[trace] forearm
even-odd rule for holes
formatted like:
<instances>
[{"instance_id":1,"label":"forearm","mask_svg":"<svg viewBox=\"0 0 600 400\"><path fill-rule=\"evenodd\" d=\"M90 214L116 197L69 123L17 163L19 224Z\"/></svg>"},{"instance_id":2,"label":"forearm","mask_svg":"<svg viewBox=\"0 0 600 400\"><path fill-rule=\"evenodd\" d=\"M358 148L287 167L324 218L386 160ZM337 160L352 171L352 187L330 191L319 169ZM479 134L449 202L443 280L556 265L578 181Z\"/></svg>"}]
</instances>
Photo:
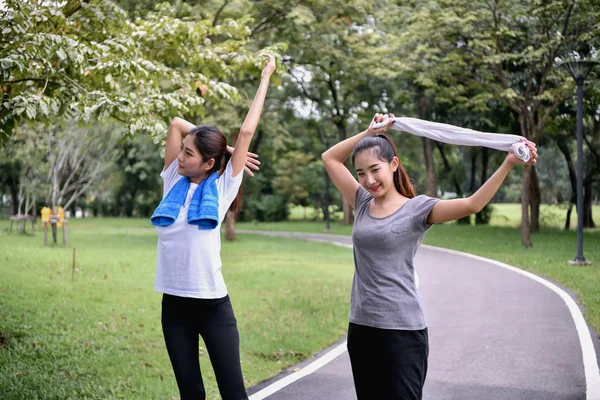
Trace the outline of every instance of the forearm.
<instances>
[{"instance_id":1,"label":"forearm","mask_svg":"<svg viewBox=\"0 0 600 400\"><path fill-rule=\"evenodd\" d=\"M469 197L470 205L473 209L474 213L481 211L491 200L497 192L506 177L514 165L507 160L505 160L501 166L496 171L473 195Z\"/></svg>"},{"instance_id":2,"label":"forearm","mask_svg":"<svg viewBox=\"0 0 600 400\"><path fill-rule=\"evenodd\" d=\"M266 96L270 79L264 76L261 80L260 84L250 108L240 130L240 135L248 135L252 136L256 129L261 116L262 110Z\"/></svg>"},{"instance_id":3,"label":"forearm","mask_svg":"<svg viewBox=\"0 0 600 400\"><path fill-rule=\"evenodd\" d=\"M354 148L363 138L371 136L371 134L366 130L362 132L351 137L346 139L332 147L322 154L322 158L325 164L328 162L338 162L342 163L351 155Z\"/></svg>"}]
</instances>

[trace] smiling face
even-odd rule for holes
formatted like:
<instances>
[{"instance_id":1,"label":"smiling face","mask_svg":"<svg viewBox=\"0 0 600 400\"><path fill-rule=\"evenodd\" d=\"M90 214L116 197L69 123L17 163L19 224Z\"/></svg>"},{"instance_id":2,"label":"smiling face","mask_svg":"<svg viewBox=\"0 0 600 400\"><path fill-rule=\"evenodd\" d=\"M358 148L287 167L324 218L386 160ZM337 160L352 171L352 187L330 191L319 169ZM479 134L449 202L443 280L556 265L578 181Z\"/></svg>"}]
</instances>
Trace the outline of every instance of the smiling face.
<instances>
[{"instance_id":1,"label":"smiling face","mask_svg":"<svg viewBox=\"0 0 600 400\"><path fill-rule=\"evenodd\" d=\"M374 147L355 153L354 162L359 182L373 197L383 197L391 190L396 190L394 184L394 173L398 167L399 161L397 157L393 157L391 161L382 160L377 155L379 149Z\"/></svg>"}]
</instances>

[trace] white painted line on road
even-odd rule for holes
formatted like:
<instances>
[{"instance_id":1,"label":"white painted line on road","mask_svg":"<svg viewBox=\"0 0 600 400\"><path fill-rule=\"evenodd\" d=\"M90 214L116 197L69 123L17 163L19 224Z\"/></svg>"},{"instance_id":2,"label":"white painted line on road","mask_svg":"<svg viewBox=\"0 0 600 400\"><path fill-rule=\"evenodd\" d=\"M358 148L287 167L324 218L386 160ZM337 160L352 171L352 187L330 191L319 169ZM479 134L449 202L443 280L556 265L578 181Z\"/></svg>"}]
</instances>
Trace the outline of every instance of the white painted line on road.
<instances>
[{"instance_id":1,"label":"white painted line on road","mask_svg":"<svg viewBox=\"0 0 600 400\"><path fill-rule=\"evenodd\" d=\"M600 400L600 373L595 350L587 324L579 308L571 296L559 287L548 281L534 274L495 260L458 251L427 245L422 245L422 247L448 253L467 257L481 261L484 261L509 270L520 274L532 279L548 288L558 294L565 303L570 312L574 322L578 335L582 352L585 375L586 380L587 394L586 400Z\"/></svg>"},{"instance_id":2,"label":"white painted line on road","mask_svg":"<svg viewBox=\"0 0 600 400\"><path fill-rule=\"evenodd\" d=\"M347 350L347 342L344 342L300 370L289 375L279 380L256 393L250 396L248 400L262 400L298 380L314 372L336 358Z\"/></svg>"}]
</instances>

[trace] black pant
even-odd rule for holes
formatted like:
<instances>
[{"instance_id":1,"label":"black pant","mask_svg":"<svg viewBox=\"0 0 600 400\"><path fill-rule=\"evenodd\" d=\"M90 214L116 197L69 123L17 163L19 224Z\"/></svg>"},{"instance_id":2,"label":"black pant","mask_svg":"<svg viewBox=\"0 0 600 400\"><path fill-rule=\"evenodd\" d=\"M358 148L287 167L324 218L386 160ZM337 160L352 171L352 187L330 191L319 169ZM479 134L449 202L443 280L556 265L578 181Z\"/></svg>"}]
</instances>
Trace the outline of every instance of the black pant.
<instances>
[{"instance_id":1,"label":"black pant","mask_svg":"<svg viewBox=\"0 0 600 400\"><path fill-rule=\"evenodd\" d=\"M203 400L206 396L200 369L199 356L199 334L203 338L214 370L221 397L225 400L236 400L247 399L241 368L238 328L230 300L228 296L220 299L197 299L180 297L164 294L162 302L162 324L164 337L168 353L172 364L182 400Z\"/></svg>"},{"instance_id":2,"label":"black pant","mask_svg":"<svg viewBox=\"0 0 600 400\"><path fill-rule=\"evenodd\" d=\"M415 331L391 330L374 328L350 323L348 331L348 347L355 387L358 399L399 400L421 400L423 387L427 373L428 343L428 336L427 329Z\"/></svg>"}]
</instances>

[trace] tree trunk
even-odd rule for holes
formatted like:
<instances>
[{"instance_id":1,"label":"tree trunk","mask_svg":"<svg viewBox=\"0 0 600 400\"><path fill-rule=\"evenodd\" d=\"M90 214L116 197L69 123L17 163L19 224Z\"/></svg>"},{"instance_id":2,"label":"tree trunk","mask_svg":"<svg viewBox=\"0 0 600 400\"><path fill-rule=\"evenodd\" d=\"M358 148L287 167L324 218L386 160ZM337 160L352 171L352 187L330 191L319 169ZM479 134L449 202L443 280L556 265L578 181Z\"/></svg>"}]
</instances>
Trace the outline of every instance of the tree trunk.
<instances>
[{"instance_id":1,"label":"tree trunk","mask_svg":"<svg viewBox=\"0 0 600 400\"><path fill-rule=\"evenodd\" d=\"M487 180L488 176L489 156L489 151L487 147L482 147L481 152L482 157L481 158L481 166L482 168L480 178L480 188L484 185ZM490 223L485 221L485 220L482 216L486 209L481 212L475 214L475 225Z\"/></svg>"},{"instance_id":2,"label":"tree trunk","mask_svg":"<svg viewBox=\"0 0 600 400\"><path fill-rule=\"evenodd\" d=\"M427 184L427 196L431 197L435 197L437 194L437 175L435 169L433 154L433 149L432 140L427 138L422 138L423 142L423 151L425 163L426 170Z\"/></svg>"},{"instance_id":3,"label":"tree trunk","mask_svg":"<svg viewBox=\"0 0 600 400\"><path fill-rule=\"evenodd\" d=\"M472 194L475 192L476 186L475 184L476 178L477 154L477 151L475 147L471 147L471 163L470 178L470 182L469 193Z\"/></svg>"},{"instance_id":4,"label":"tree trunk","mask_svg":"<svg viewBox=\"0 0 600 400\"><path fill-rule=\"evenodd\" d=\"M262 129L258 129L255 134L250 148L250 152L254 153L258 153L260 145L264 136L264 130ZM235 137L236 142L237 140L237 135L239 135L239 129ZM232 136L232 140L233 142L233 138Z\"/></svg>"},{"instance_id":5,"label":"tree trunk","mask_svg":"<svg viewBox=\"0 0 600 400\"><path fill-rule=\"evenodd\" d=\"M13 211L12 215L17 215L19 210L18 211L19 205L19 194L18 187L14 185L10 185L10 192L12 201Z\"/></svg>"},{"instance_id":6,"label":"tree trunk","mask_svg":"<svg viewBox=\"0 0 600 400\"><path fill-rule=\"evenodd\" d=\"M541 199L541 195L539 187L539 183L536 171L535 166L531 166L531 177L529 189L530 189L529 196L531 215L530 219L531 223L531 227L530 228L532 233L535 233L539 232L539 220Z\"/></svg>"},{"instance_id":7,"label":"tree trunk","mask_svg":"<svg viewBox=\"0 0 600 400\"><path fill-rule=\"evenodd\" d=\"M488 176L489 156L489 152L488 148L484 147L481 149L482 157L482 162L481 160L482 169L480 177L480 187L484 185L487 180Z\"/></svg>"},{"instance_id":8,"label":"tree trunk","mask_svg":"<svg viewBox=\"0 0 600 400\"><path fill-rule=\"evenodd\" d=\"M564 228L565 230L569 230L571 225L571 215L574 204L575 204L574 199L572 196L570 203L569 201L569 203L567 211L565 224Z\"/></svg>"},{"instance_id":9,"label":"tree trunk","mask_svg":"<svg viewBox=\"0 0 600 400\"><path fill-rule=\"evenodd\" d=\"M435 168L433 153L433 140L423 137L423 152L426 170L427 190L427 195L434 198L437 194L437 176ZM419 97L418 114L420 119L429 120L429 113L427 97L422 92Z\"/></svg>"},{"instance_id":10,"label":"tree trunk","mask_svg":"<svg viewBox=\"0 0 600 400\"><path fill-rule=\"evenodd\" d=\"M440 153L444 166L445 171L452 179L457 197L462 199L464 196L460 182L456 179L456 175L452 174L452 168L445 154L444 147L442 143L435 141L436 146ZM471 220L470 216L466 216L457 220L457 224L470 224L470 220Z\"/></svg>"},{"instance_id":11,"label":"tree trunk","mask_svg":"<svg viewBox=\"0 0 600 400\"><path fill-rule=\"evenodd\" d=\"M352 208L346 199L343 199L343 225L352 225L354 221L354 217ZM347 135L345 120L341 120L335 123L338 131L338 141L340 142L346 139ZM349 160L348 158L344 163L348 169L350 169Z\"/></svg>"},{"instance_id":12,"label":"tree trunk","mask_svg":"<svg viewBox=\"0 0 600 400\"><path fill-rule=\"evenodd\" d=\"M523 180L521 192L521 198L522 218L521 222L522 244L523 247L528 248L532 247L532 244L530 236L529 211L529 202L531 166L525 166L523 173Z\"/></svg>"},{"instance_id":13,"label":"tree trunk","mask_svg":"<svg viewBox=\"0 0 600 400\"><path fill-rule=\"evenodd\" d=\"M229 210L226 215L225 220L226 228L225 239L228 241L235 241L236 239L235 233L236 213L230 210Z\"/></svg>"},{"instance_id":14,"label":"tree trunk","mask_svg":"<svg viewBox=\"0 0 600 400\"><path fill-rule=\"evenodd\" d=\"M593 220L592 212L593 188L593 184L594 182L590 180L584 187L584 211L583 209L584 215L583 224L584 228L595 228L596 226Z\"/></svg>"},{"instance_id":15,"label":"tree trunk","mask_svg":"<svg viewBox=\"0 0 600 400\"><path fill-rule=\"evenodd\" d=\"M565 140L559 138L556 142L559 149L565 158L566 163L568 168L568 172L570 183L571 189L570 202L568 208L565 224L565 230L569 230L571 225L570 222L570 218L573 205L576 204L577 193L576 188L576 176L575 169L571 155L569 150L568 145Z\"/></svg>"}]
</instances>

